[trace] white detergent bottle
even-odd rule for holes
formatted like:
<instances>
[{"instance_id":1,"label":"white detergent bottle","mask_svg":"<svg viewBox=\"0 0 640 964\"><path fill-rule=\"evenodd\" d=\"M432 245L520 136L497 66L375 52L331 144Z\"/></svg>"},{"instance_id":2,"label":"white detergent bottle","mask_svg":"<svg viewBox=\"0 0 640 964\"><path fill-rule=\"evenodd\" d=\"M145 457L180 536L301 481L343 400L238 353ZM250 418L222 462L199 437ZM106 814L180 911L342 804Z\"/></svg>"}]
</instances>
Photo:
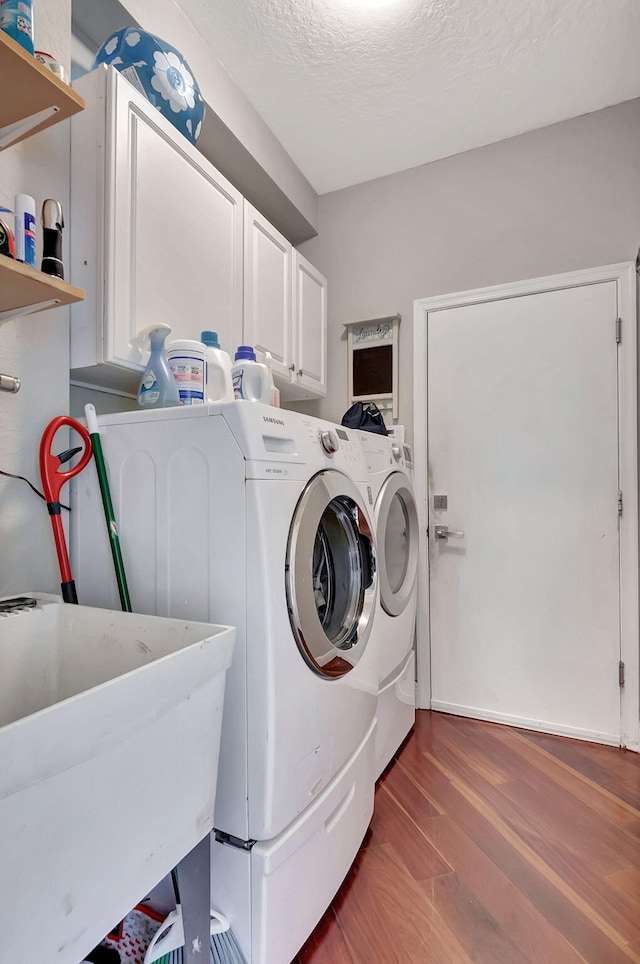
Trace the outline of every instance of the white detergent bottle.
<instances>
[{"instance_id":1,"label":"white detergent bottle","mask_svg":"<svg viewBox=\"0 0 640 964\"><path fill-rule=\"evenodd\" d=\"M208 402L226 402L234 400L234 396L231 359L228 353L221 349L217 333L213 331L201 331L201 341L206 346L207 356L207 368L206 397Z\"/></svg>"},{"instance_id":2,"label":"white detergent bottle","mask_svg":"<svg viewBox=\"0 0 640 964\"><path fill-rule=\"evenodd\" d=\"M273 374L273 359L271 353L267 351L264 356L264 362L268 369L271 380L272 389L271 390L271 400L270 404L274 407L279 408L281 404L280 397L280 392L274 383Z\"/></svg>"},{"instance_id":3,"label":"white detergent bottle","mask_svg":"<svg viewBox=\"0 0 640 964\"><path fill-rule=\"evenodd\" d=\"M177 339L168 343L167 350L167 359L178 388L181 406L204 404L205 400L207 364L207 347L201 342L189 339Z\"/></svg>"},{"instance_id":4,"label":"white detergent bottle","mask_svg":"<svg viewBox=\"0 0 640 964\"><path fill-rule=\"evenodd\" d=\"M255 352L252 346L246 346L240 345L235 354L235 362L232 370L234 395L236 400L243 400L259 402L270 406L273 384L271 375L266 365L257 362Z\"/></svg>"}]
</instances>

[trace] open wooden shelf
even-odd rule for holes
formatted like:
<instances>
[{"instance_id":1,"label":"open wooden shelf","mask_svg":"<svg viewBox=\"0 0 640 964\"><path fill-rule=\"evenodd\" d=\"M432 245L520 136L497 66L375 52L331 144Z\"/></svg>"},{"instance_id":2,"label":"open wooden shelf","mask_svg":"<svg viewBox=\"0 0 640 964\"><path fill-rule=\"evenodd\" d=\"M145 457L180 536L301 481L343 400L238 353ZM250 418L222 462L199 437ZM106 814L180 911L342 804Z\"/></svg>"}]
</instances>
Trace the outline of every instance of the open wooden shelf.
<instances>
[{"instance_id":1,"label":"open wooden shelf","mask_svg":"<svg viewBox=\"0 0 640 964\"><path fill-rule=\"evenodd\" d=\"M4 31L0 30L0 139L0 150L48 127L84 109L84 100L18 44ZM16 136L6 137L6 129L45 110L52 110L49 116L16 132Z\"/></svg>"},{"instance_id":2,"label":"open wooden shelf","mask_svg":"<svg viewBox=\"0 0 640 964\"><path fill-rule=\"evenodd\" d=\"M4 255L0 255L0 323L12 317L37 311L84 300L84 293L81 289L14 260Z\"/></svg>"}]
</instances>

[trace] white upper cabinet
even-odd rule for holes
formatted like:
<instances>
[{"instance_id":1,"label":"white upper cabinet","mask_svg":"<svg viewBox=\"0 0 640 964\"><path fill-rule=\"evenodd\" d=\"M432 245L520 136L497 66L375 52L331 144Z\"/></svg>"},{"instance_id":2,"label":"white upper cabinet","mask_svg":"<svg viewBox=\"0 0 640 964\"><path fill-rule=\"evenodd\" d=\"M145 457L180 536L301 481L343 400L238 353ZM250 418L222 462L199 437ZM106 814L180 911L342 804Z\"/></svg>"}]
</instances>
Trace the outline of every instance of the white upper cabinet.
<instances>
[{"instance_id":1,"label":"white upper cabinet","mask_svg":"<svg viewBox=\"0 0 640 964\"><path fill-rule=\"evenodd\" d=\"M86 99L86 109L72 123L71 279L86 288L87 298L72 315L71 366L76 377L97 385L133 390L147 356L137 334L148 325L163 322L172 326L172 338L199 338L201 329L217 330L222 346L232 352L242 328L243 227L241 194L113 68L100 68L84 77L74 86Z\"/></svg>"},{"instance_id":2,"label":"white upper cabinet","mask_svg":"<svg viewBox=\"0 0 640 964\"><path fill-rule=\"evenodd\" d=\"M292 325L292 245L245 199L244 232L244 342L262 352L270 351L273 359L273 374L289 382L294 368L292 353L293 344Z\"/></svg>"},{"instance_id":3,"label":"white upper cabinet","mask_svg":"<svg viewBox=\"0 0 640 964\"><path fill-rule=\"evenodd\" d=\"M72 157L70 237L70 280L86 291L86 300L71 309L71 368L74 381L135 394L147 356L147 343L138 334L152 324L166 323L172 327L172 338L198 339L203 329L217 330L222 347L232 355L241 342L273 356L273 374L284 401L326 395L326 341L327 333L326 280L296 250L115 68L103 66L81 78L75 86L86 102L86 109L72 119Z\"/></svg>"},{"instance_id":4,"label":"white upper cabinet","mask_svg":"<svg viewBox=\"0 0 640 964\"><path fill-rule=\"evenodd\" d=\"M296 397L315 397L326 394L327 381L326 374L327 344L327 281L298 251L293 251L293 279L294 283L293 302L294 322L295 385L300 393Z\"/></svg>"},{"instance_id":5,"label":"white upper cabinet","mask_svg":"<svg viewBox=\"0 0 640 964\"><path fill-rule=\"evenodd\" d=\"M245 199L244 244L245 249L244 282L244 341L261 352L270 352L273 359L273 374L284 402L326 395L327 282L325 278Z\"/></svg>"}]
</instances>

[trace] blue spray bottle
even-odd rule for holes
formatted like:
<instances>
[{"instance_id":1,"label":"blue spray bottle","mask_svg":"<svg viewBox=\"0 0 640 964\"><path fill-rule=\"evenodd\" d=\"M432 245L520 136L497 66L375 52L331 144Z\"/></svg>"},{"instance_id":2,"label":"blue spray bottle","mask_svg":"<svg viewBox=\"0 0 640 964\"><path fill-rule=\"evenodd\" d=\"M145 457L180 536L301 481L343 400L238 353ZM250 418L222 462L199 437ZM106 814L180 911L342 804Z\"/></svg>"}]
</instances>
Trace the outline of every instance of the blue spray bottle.
<instances>
[{"instance_id":1,"label":"blue spray bottle","mask_svg":"<svg viewBox=\"0 0 640 964\"><path fill-rule=\"evenodd\" d=\"M148 328L141 332L142 337L148 335L151 349L150 356L140 382L138 393L138 407L145 409L178 406L180 402L178 388L172 372L169 367L164 348L165 340L172 330L169 325L160 324Z\"/></svg>"}]
</instances>

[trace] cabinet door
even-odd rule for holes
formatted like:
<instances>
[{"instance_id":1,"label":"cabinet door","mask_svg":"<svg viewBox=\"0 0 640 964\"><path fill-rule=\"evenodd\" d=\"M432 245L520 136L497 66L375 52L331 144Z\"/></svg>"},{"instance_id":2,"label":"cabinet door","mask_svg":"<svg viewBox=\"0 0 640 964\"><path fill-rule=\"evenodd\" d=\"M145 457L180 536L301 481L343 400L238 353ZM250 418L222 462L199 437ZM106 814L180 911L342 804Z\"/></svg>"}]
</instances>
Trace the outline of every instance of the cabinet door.
<instances>
[{"instance_id":1,"label":"cabinet door","mask_svg":"<svg viewBox=\"0 0 640 964\"><path fill-rule=\"evenodd\" d=\"M245 200L244 246L245 254L244 277L244 342L263 352L269 351L273 359L273 373L288 381L291 377L292 355L292 298L291 269L292 246L258 211Z\"/></svg>"},{"instance_id":2,"label":"cabinet door","mask_svg":"<svg viewBox=\"0 0 640 964\"><path fill-rule=\"evenodd\" d=\"M108 238L106 318L104 328L104 361L135 368L146 362L146 352L137 335L142 328L161 322L171 325L173 337L199 339L202 328L217 330L222 346L231 351L242 329L242 197L216 169L120 75L113 71L110 78L111 106L107 108L107 191L105 225Z\"/></svg>"},{"instance_id":3,"label":"cabinet door","mask_svg":"<svg viewBox=\"0 0 640 964\"><path fill-rule=\"evenodd\" d=\"M294 251L293 259L294 267L294 317L296 377L296 387L304 392L296 397L312 397L325 395L327 390L326 367L327 341L327 281L302 255Z\"/></svg>"}]
</instances>

